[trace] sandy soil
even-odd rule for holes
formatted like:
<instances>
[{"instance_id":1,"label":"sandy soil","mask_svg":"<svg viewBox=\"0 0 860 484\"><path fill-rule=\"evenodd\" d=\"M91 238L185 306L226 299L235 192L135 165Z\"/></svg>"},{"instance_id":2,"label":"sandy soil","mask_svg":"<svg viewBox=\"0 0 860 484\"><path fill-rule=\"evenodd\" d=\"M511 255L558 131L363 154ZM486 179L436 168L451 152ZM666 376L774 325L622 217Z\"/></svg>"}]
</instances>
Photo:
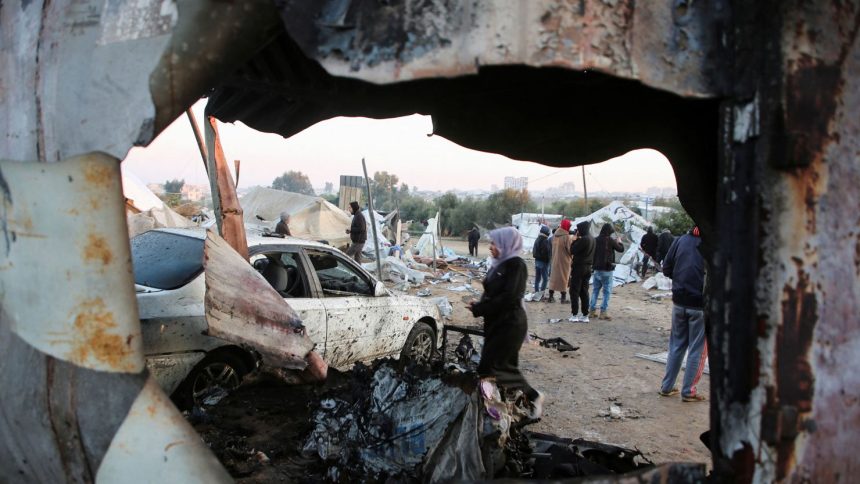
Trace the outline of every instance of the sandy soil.
<instances>
[{"instance_id":1,"label":"sandy soil","mask_svg":"<svg viewBox=\"0 0 860 484\"><path fill-rule=\"evenodd\" d=\"M594 320L587 324L569 323L570 306L557 303L526 303L530 331L543 338L560 337L579 347L579 351L562 353L535 345L526 345L521 352L521 366L531 385L547 394L545 417L532 429L573 438L579 437L636 448L654 462L684 461L709 462L710 454L698 438L708 427L708 403L684 403L677 397L660 397L657 393L665 369L664 365L634 357L638 353L657 353L667 350L671 323L671 299L651 299L659 291L642 289L640 283L614 288L609 307L612 321ZM462 294L433 288L433 296L447 294L455 309L452 324L479 324L468 311ZM464 241L446 238L443 243L459 254L468 254L468 244ZM603 417L612 402L620 406L626 416L622 419ZM700 394L709 396L709 377L705 374L697 387ZM488 256L487 243L479 243L479 257ZM528 292L533 289L533 261L527 259L532 276ZM553 318L561 318L563 322L552 324L547 321ZM474 280L473 285L480 289L480 281ZM677 381L679 386L684 370Z\"/></svg>"},{"instance_id":2,"label":"sandy soil","mask_svg":"<svg viewBox=\"0 0 860 484\"><path fill-rule=\"evenodd\" d=\"M561 337L580 349L564 353L534 344L525 345L521 353L521 367L532 385L547 395L544 417L529 429L571 438L581 438L635 448L656 463L679 461L709 463L710 456L698 436L708 428L708 403L683 403L678 396L665 398L657 395L665 366L635 357L635 353L657 353L667 349L670 325L671 300L651 298L657 291L646 291L637 283L615 289L610 304L611 321L594 320L587 324L566 322L571 307L557 303L526 303L530 332L544 338ZM310 410L326 391L340 391L351 376L333 371L325 384L291 386L264 376L257 377L202 414L190 414L189 419L230 472L241 482L316 481L323 478L325 470L312 460L301 458L298 448L309 430ZM446 295L455 309L449 324L472 326L481 324L466 310L466 304L475 295L447 290L452 284L442 283L435 285L425 284L422 289L430 288L433 297ZM468 253L466 241L448 239L443 242L460 254ZM612 418L608 415L611 404L621 407L623 418ZM709 378L704 376L698 387L701 394L708 396ZM469 282L465 276L458 275L454 286ZM481 242L479 256L487 256L487 245ZM455 347L459 336L453 335L448 348ZM471 285L480 290L480 281L474 278ZM548 323L553 318L563 319L558 323ZM528 260L531 273L534 264Z\"/></svg>"}]
</instances>

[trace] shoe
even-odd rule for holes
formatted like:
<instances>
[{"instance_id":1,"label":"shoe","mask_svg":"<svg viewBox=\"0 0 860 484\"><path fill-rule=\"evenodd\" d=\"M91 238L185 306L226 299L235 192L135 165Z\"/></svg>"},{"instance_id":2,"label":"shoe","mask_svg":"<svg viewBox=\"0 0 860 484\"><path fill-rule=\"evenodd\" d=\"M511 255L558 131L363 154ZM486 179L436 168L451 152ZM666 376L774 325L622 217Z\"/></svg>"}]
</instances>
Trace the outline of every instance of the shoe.
<instances>
[{"instance_id":1,"label":"shoe","mask_svg":"<svg viewBox=\"0 0 860 484\"><path fill-rule=\"evenodd\" d=\"M580 317L579 322L584 323L589 323L590 321L588 316L586 315L582 315L584 316Z\"/></svg>"},{"instance_id":2,"label":"shoe","mask_svg":"<svg viewBox=\"0 0 860 484\"><path fill-rule=\"evenodd\" d=\"M601 311L599 316L598 319L603 320L611 321L613 319L609 315L607 311Z\"/></svg>"},{"instance_id":3,"label":"shoe","mask_svg":"<svg viewBox=\"0 0 860 484\"><path fill-rule=\"evenodd\" d=\"M542 392L538 391L538 395L532 403L532 410L530 415L531 419L537 420L537 419L541 418L543 410L543 404L545 400L545 396Z\"/></svg>"},{"instance_id":4,"label":"shoe","mask_svg":"<svg viewBox=\"0 0 860 484\"><path fill-rule=\"evenodd\" d=\"M683 396L682 398L682 402L701 402L706 401L706 397L696 394L697 395Z\"/></svg>"},{"instance_id":5,"label":"shoe","mask_svg":"<svg viewBox=\"0 0 860 484\"><path fill-rule=\"evenodd\" d=\"M588 317L589 316L591 318L598 318L598 312L594 309L592 309L589 313Z\"/></svg>"},{"instance_id":6,"label":"shoe","mask_svg":"<svg viewBox=\"0 0 860 484\"><path fill-rule=\"evenodd\" d=\"M566 304L567 302L567 301L565 297L561 297L560 299L560 303L562 304Z\"/></svg>"},{"instance_id":7,"label":"shoe","mask_svg":"<svg viewBox=\"0 0 860 484\"><path fill-rule=\"evenodd\" d=\"M662 390L658 391L658 395L665 397L668 397L676 395L680 393L679 389L676 387L671 389L671 390L667 392L663 392Z\"/></svg>"},{"instance_id":8,"label":"shoe","mask_svg":"<svg viewBox=\"0 0 860 484\"><path fill-rule=\"evenodd\" d=\"M568 322L581 322L581 320L579 316L577 315L572 315L568 318Z\"/></svg>"},{"instance_id":9,"label":"shoe","mask_svg":"<svg viewBox=\"0 0 860 484\"><path fill-rule=\"evenodd\" d=\"M554 303L555 301L555 300L554 296L550 296L547 301L549 303Z\"/></svg>"}]
</instances>

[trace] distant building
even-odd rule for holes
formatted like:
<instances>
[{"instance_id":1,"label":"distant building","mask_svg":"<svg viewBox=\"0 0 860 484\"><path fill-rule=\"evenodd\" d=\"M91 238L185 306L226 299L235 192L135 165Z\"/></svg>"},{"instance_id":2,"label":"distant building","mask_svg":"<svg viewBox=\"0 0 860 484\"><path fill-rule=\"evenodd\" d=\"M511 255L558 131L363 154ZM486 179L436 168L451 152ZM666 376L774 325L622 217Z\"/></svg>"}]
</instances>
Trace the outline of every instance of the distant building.
<instances>
[{"instance_id":1,"label":"distant building","mask_svg":"<svg viewBox=\"0 0 860 484\"><path fill-rule=\"evenodd\" d=\"M181 194L182 198L191 201L200 201L207 197L209 193L209 187L205 185L192 185L187 183L182 186L181 190Z\"/></svg>"},{"instance_id":2,"label":"distant building","mask_svg":"<svg viewBox=\"0 0 860 484\"><path fill-rule=\"evenodd\" d=\"M528 188L528 177L504 177L504 189L527 190Z\"/></svg>"},{"instance_id":3,"label":"distant building","mask_svg":"<svg viewBox=\"0 0 860 484\"><path fill-rule=\"evenodd\" d=\"M347 211L351 201L357 201L360 207L363 207L363 197L366 186L365 179L361 176L355 176L341 175L340 177L339 196L338 205L341 210Z\"/></svg>"},{"instance_id":4,"label":"distant building","mask_svg":"<svg viewBox=\"0 0 860 484\"><path fill-rule=\"evenodd\" d=\"M164 193L164 188L163 184L157 183L150 183L146 185L155 195L163 195Z\"/></svg>"},{"instance_id":5,"label":"distant building","mask_svg":"<svg viewBox=\"0 0 860 484\"><path fill-rule=\"evenodd\" d=\"M324 188L322 192L324 194L332 194L334 193L333 184L332 182L326 182Z\"/></svg>"}]
</instances>

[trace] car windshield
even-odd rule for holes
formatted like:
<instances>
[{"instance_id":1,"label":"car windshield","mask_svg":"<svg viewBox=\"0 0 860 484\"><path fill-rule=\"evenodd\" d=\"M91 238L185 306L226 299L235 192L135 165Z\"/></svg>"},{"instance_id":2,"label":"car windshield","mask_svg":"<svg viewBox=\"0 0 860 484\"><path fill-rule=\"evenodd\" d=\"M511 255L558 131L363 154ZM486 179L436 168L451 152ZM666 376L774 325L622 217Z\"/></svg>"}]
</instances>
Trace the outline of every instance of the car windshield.
<instances>
[{"instance_id":1,"label":"car windshield","mask_svg":"<svg viewBox=\"0 0 860 484\"><path fill-rule=\"evenodd\" d=\"M203 240L178 234L156 231L149 231L134 237L131 241L131 246L135 283L141 285L159 289L173 289L183 286L195 278L202 270Z\"/></svg>"}]
</instances>

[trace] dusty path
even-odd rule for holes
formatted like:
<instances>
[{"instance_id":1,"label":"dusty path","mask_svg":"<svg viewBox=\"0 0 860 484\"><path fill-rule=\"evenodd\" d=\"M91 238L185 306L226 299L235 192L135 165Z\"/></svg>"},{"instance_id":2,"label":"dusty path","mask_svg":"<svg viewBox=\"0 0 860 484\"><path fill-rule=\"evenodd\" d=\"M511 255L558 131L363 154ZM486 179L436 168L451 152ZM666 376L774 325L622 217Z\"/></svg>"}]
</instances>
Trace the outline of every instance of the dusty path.
<instances>
[{"instance_id":1,"label":"dusty path","mask_svg":"<svg viewBox=\"0 0 860 484\"><path fill-rule=\"evenodd\" d=\"M666 366L634 357L636 353L666 352L671 325L671 299L654 300L650 297L659 291L642 289L640 284L629 284L614 289L610 302L611 321L593 321L587 324L566 322L571 307L557 303L526 303L530 331L541 337L561 337L581 349L563 354L537 345L527 345L521 352L521 365L531 384L548 395L544 418L533 429L574 438L579 437L637 448L655 462L682 461L709 462L711 456L698 437L708 428L708 403L684 403L677 397L664 398L656 395ZM455 309L453 324L479 324L466 309L463 294L434 289L434 295L447 295ZM466 241L447 239L443 242L460 254L468 254ZM626 416L621 420L600 416L608 413L611 402L619 405ZM709 396L709 377L705 374L697 388L702 395ZM481 242L478 255L485 257L488 253L487 245ZM553 324L546 322L552 318L561 318L563 322ZM527 259L532 275L533 262ZM472 283L480 289L479 280ZM677 381L680 386L683 369Z\"/></svg>"}]
</instances>

